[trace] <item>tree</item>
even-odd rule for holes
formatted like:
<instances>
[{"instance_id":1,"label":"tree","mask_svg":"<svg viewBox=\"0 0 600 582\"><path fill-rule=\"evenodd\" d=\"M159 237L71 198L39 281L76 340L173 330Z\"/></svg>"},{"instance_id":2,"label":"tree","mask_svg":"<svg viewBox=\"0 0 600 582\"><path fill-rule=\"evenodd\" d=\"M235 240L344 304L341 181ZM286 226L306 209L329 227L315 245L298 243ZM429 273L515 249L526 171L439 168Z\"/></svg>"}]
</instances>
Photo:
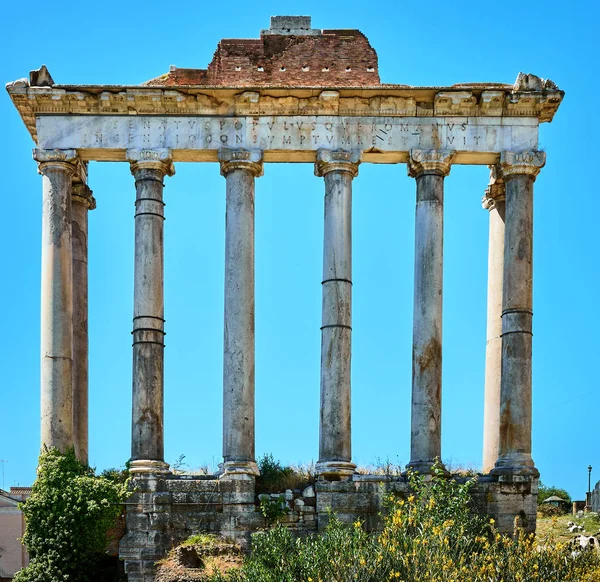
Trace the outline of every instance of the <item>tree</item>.
<instances>
[{"instance_id":1,"label":"tree","mask_svg":"<svg viewBox=\"0 0 600 582\"><path fill-rule=\"evenodd\" d=\"M37 477L30 497L20 505L26 519L26 528L23 541L30 555L30 564L15 575L14 582L55 582L62 579L75 582L88 580L90 573L107 546L107 533L114 524L128 495L127 483L122 483L100 476L95 476L93 470L78 461L72 448L65 455L53 448L42 452L39 458Z\"/></svg>"}]
</instances>

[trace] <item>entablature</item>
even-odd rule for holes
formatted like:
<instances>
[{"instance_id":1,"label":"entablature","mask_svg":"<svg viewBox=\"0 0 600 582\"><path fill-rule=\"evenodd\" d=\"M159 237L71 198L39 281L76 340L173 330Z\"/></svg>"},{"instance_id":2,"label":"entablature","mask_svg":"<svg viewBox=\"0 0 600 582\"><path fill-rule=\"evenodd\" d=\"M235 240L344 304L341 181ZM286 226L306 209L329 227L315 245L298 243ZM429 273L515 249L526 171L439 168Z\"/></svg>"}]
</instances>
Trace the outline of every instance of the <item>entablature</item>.
<instances>
[{"instance_id":1,"label":"entablature","mask_svg":"<svg viewBox=\"0 0 600 582\"><path fill-rule=\"evenodd\" d=\"M432 117L505 118L536 118L539 123L551 121L565 94L553 83L531 75L520 74L515 85L484 83L463 84L447 87L414 87L403 85L382 85L355 88L283 87L252 88L246 87L215 87L181 86L177 87L57 85L33 86L25 79L7 84L7 90L34 140L37 144L36 117L55 115L131 116L138 115L167 116L262 117L279 116L325 116L399 118L406 117L428 118Z\"/></svg>"}]
</instances>

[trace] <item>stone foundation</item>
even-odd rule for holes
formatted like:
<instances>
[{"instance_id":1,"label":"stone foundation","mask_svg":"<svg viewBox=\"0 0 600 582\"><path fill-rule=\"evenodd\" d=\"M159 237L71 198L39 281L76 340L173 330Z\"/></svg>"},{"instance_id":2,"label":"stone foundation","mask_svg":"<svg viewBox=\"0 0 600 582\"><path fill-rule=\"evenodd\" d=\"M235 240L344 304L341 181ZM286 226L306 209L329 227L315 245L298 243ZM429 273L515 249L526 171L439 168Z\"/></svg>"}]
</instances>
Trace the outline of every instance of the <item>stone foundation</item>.
<instances>
[{"instance_id":1,"label":"stone foundation","mask_svg":"<svg viewBox=\"0 0 600 582\"><path fill-rule=\"evenodd\" d=\"M249 548L251 534L268 526L255 496L255 482L252 476L240 475L217 478L212 476L191 478L171 475L146 475L134 481L135 490L127 504L127 531L120 544L120 557L124 560L129 582L151 582L154 578L155 562L164 557L170 548L196 533L209 532L235 540L245 549ZM329 521L332 511L342 522L351 523L360 518L368 532L380 529L385 496L391 494L407 497L411 489L405 478L376 475L354 475L351 480L329 481L318 481L307 497L289 490L281 495L289 513L278 520L300 536L322 531ZM536 525L537 495L538 479L529 477L501 477L481 476L472 490L475 507L478 512L493 517L499 530L504 533L514 532L515 519L526 532L534 532ZM467 479L455 477L463 482Z\"/></svg>"}]
</instances>

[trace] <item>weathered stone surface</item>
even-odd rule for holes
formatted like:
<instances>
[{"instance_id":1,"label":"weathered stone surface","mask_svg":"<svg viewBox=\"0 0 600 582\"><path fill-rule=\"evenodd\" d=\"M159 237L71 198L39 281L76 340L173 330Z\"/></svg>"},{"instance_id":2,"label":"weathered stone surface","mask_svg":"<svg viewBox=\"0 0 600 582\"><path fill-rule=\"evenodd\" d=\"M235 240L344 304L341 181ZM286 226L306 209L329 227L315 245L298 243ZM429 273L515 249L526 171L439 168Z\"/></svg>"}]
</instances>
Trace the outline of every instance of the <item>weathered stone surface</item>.
<instances>
[{"instance_id":1,"label":"weathered stone surface","mask_svg":"<svg viewBox=\"0 0 600 582\"><path fill-rule=\"evenodd\" d=\"M533 185L535 178L545 163L545 154L537 151L516 152L506 152L501 155L499 169L506 185L506 201L502 319L502 354L499 456L493 471L496 475L539 475L531 457L532 340L533 230Z\"/></svg>"},{"instance_id":2,"label":"weathered stone surface","mask_svg":"<svg viewBox=\"0 0 600 582\"><path fill-rule=\"evenodd\" d=\"M454 152L450 151L424 150L419 149L411 152L408 174L416 178L415 266L413 332L411 432L411 457L409 467L422 472L429 472L437 459L441 458L442 345L443 267L443 207L444 177L448 175Z\"/></svg>"},{"instance_id":3,"label":"weathered stone surface","mask_svg":"<svg viewBox=\"0 0 600 582\"><path fill-rule=\"evenodd\" d=\"M164 371L164 321L163 278L164 274L163 255L164 204L163 199L163 178L174 173L168 150L157 151L131 149L127 151L135 181L136 192L133 342L133 408L131 472L162 472L168 468L164 461L164 429L163 425Z\"/></svg>"},{"instance_id":4,"label":"weathered stone surface","mask_svg":"<svg viewBox=\"0 0 600 582\"><path fill-rule=\"evenodd\" d=\"M122 161L128 148L144 148L151 150L170 148L174 161L216 161L217 152L222 148L259 149L264 151L264 161L313 161L318 149L358 149L364 152L363 161L395 163L407 161L410 149L451 149L456 151L455 163L494 164L500 151L513 149L517 151L537 146L538 120L534 117L511 118L509 122L500 118L462 117L375 117L368 110L358 117L350 117L346 114L334 115L300 115L296 112L277 112L272 116L246 116L232 117L212 116L198 117L91 115L75 118L71 116L39 117L37 122L38 142L45 148L77 148L82 159L93 159Z\"/></svg>"},{"instance_id":5,"label":"weathered stone surface","mask_svg":"<svg viewBox=\"0 0 600 582\"><path fill-rule=\"evenodd\" d=\"M83 181L81 176L74 176L72 188L72 222L73 298L73 443L77 458L84 464L88 464L88 211L95 208L95 201L91 191Z\"/></svg>"},{"instance_id":6,"label":"weathered stone surface","mask_svg":"<svg viewBox=\"0 0 600 582\"><path fill-rule=\"evenodd\" d=\"M320 418L319 441L319 460L316 466L316 472L325 477L351 475L356 467L351 461L351 349L352 303L352 180L358 173L360 153L356 151L337 151L319 150L314 173L325 178L325 205L322 296Z\"/></svg>"},{"instance_id":7,"label":"weathered stone surface","mask_svg":"<svg viewBox=\"0 0 600 582\"><path fill-rule=\"evenodd\" d=\"M502 298L504 251L505 191L505 185L495 166L491 166L490 182L482 201L483 207L489 211L488 275L487 324L484 413L483 456L483 472L487 473L493 469L498 458L499 450L501 372L502 350Z\"/></svg>"},{"instance_id":8,"label":"weathered stone surface","mask_svg":"<svg viewBox=\"0 0 600 582\"><path fill-rule=\"evenodd\" d=\"M73 444L73 317L72 212L71 200L73 175L76 171L76 152L72 150L50 150L34 149L34 158L38 163L38 170L42 177L43 201L42 219L41 334L41 446L55 447L64 452Z\"/></svg>"}]
</instances>

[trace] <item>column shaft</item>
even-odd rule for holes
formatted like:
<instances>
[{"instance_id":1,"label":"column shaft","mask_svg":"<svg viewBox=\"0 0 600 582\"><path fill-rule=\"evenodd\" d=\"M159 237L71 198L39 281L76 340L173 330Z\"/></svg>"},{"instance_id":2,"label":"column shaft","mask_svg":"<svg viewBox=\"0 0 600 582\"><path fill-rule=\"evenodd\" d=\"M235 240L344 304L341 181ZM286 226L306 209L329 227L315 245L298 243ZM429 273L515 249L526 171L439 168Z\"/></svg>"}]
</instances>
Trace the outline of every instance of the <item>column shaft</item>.
<instances>
[{"instance_id":1,"label":"column shaft","mask_svg":"<svg viewBox=\"0 0 600 582\"><path fill-rule=\"evenodd\" d=\"M444 177L450 172L451 152L412 150L410 159L409 174L416 178L415 262L413 338L413 367L411 425L411 459L408 466L421 472L430 472L435 460L441 457L442 349L443 251L443 195Z\"/></svg>"},{"instance_id":2,"label":"column shaft","mask_svg":"<svg viewBox=\"0 0 600 582\"><path fill-rule=\"evenodd\" d=\"M146 161L153 158L152 153L128 150L128 158L132 161L131 169L135 179L136 192L133 343L132 467L133 472L164 472L169 468L164 461L164 304L163 293L164 283L163 234L164 224L163 179L166 174L173 175L169 152L157 152L154 161Z\"/></svg>"},{"instance_id":3,"label":"column shaft","mask_svg":"<svg viewBox=\"0 0 600 582\"><path fill-rule=\"evenodd\" d=\"M72 178L75 168L76 152L71 150L34 150L34 159L38 161L43 187L41 303L41 446L55 447L64 452L73 445L72 390L73 340L72 260L71 199Z\"/></svg>"},{"instance_id":4,"label":"column shaft","mask_svg":"<svg viewBox=\"0 0 600 582\"><path fill-rule=\"evenodd\" d=\"M84 464L88 464L88 211L96 206L90 189L83 183L74 183L72 201L72 235L73 257L73 436L76 457Z\"/></svg>"},{"instance_id":5,"label":"column shaft","mask_svg":"<svg viewBox=\"0 0 600 582\"><path fill-rule=\"evenodd\" d=\"M491 184L483 201L483 206L489 210L488 280L487 311L487 330L484 407L483 462L483 472L487 473L492 470L498 458L499 444L500 397L502 348L502 303L505 215L504 184L496 182Z\"/></svg>"},{"instance_id":6,"label":"column shaft","mask_svg":"<svg viewBox=\"0 0 600 582\"><path fill-rule=\"evenodd\" d=\"M494 473L527 474L537 475L531 455L532 344L533 220L533 184L536 176L545 161L545 156L538 152L526 152L520 153L504 152L501 157L501 166L506 189L505 237L504 255L502 327L502 355L499 454Z\"/></svg>"},{"instance_id":7,"label":"column shaft","mask_svg":"<svg viewBox=\"0 0 600 582\"><path fill-rule=\"evenodd\" d=\"M356 465L352 463L351 444L351 355L352 311L352 182L358 171L359 155L349 152L338 152L320 151L317 156L316 175L324 176L325 186L324 215L324 242L322 296L320 422L319 457L317 471L323 478L352 476Z\"/></svg>"},{"instance_id":8,"label":"column shaft","mask_svg":"<svg viewBox=\"0 0 600 582\"><path fill-rule=\"evenodd\" d=\"M223 428L223 445L224 471L229 474L258 474L255 458L255 310L254 257L254 215L255 177L262 174L261 153L241 150L222 150L219 154L222 174L226 177L225 295L224 310Z\"/></svg>"}]
</instances>

